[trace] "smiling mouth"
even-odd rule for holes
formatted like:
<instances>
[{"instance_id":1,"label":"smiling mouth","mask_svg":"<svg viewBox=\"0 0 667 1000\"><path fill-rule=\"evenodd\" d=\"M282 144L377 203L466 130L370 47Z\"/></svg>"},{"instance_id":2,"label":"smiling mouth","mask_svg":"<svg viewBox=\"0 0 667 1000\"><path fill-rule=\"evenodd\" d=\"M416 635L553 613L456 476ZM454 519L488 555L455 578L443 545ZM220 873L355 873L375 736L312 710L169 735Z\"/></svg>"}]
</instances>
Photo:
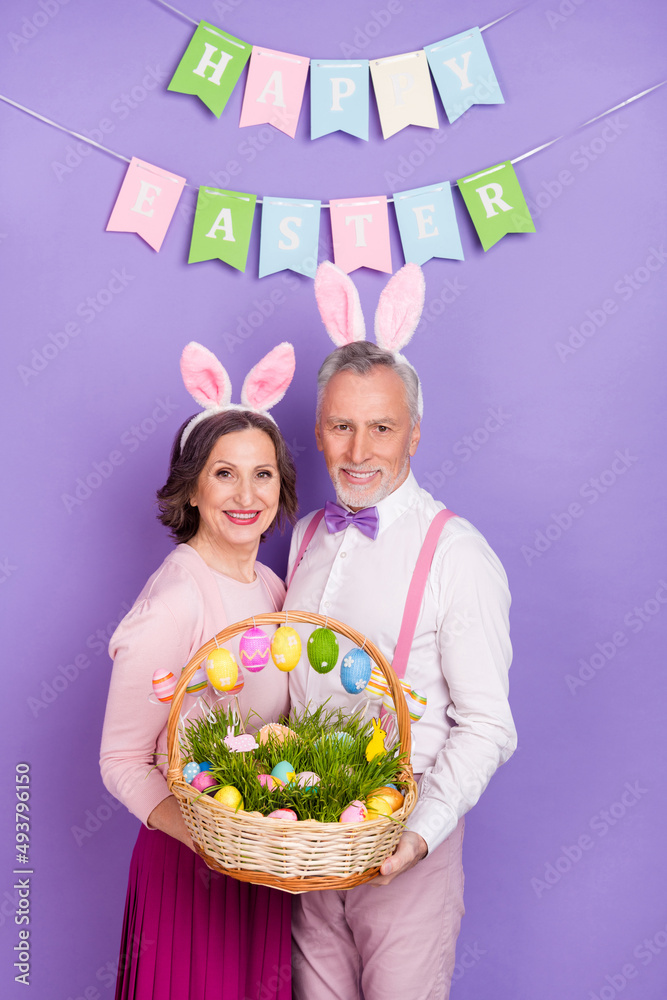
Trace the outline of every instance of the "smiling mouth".
<instances>
[{"instance_id":1,"label":"smiling mouth","mask_svg":"<svg viewBox=\"0 0 667 1000\"><path fill-rule=\"evenodd\" d=\"M370 481L374 476L378 474L380 470L375 470L364 472L354 471L347 469L340 470L345 474L349 481L356 484L363 485Z\"/></svg>"},{"instance_id":2,"label":"smiling mouth","mask_svg":"<svg viewBox=\"0 0 667 1000\"><path fill-rule=\"evenodd\" d=\"M226 510L222 512L228 517L231 522L239 524L253 524L259 517L261 512L256 510L254 511L236 511Z\"/></svg>"}]
</instances>

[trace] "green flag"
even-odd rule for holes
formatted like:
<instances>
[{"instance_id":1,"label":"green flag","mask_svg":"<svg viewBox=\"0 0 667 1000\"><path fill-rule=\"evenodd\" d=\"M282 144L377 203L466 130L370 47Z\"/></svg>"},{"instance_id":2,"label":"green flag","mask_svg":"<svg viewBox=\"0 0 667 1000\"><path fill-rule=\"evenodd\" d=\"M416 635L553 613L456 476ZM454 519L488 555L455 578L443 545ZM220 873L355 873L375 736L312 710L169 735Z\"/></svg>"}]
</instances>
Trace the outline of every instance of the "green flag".
<instances>
[{"instance_id":1,"label":"green flag","mask_svg":"<svg viewBox=\"0 0 667 1000\"><path fill-rule=\"evenodd\" d=\"M535 232L535 228L511 162L507 161L475 174L458 180L458 185L473 222L485 252L509 232Z\"/></svg>"},{"instance_id":2,"label":"green flag","mask_svg":"<svg viewBox=\"0 0 667 1000\"><path fill-rule=\"evenodd\" d=\"M222 190L200 186L194 221L188 263L198 262L217 258L243 272L245 271L256 200L256 195L246 193Z\"/></svg>"},{"instance_id":3,"label":"green flag","mask_svg":"<svg viewBox=\"0 0 667 1000\"><path fill-rule=\"evenodd\" d=\"M168 90L198 96L216 116L220 117L229 98L252 51L253 46L202 20L198 26L168 86Z\"/></svg>"}]
</instances>

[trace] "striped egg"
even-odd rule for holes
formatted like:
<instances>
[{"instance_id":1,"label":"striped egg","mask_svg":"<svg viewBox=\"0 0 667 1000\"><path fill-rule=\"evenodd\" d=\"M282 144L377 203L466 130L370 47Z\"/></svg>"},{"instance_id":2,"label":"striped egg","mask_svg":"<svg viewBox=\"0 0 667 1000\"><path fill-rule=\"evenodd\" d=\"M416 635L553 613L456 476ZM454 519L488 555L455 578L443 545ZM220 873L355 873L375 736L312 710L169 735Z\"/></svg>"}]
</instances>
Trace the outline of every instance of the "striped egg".
<instances>
[{"instance_id":1,"label":"striped egg","mask_svg":"<svg viewBox=\"0 0 667 1000\"><path fill-rule=\"evenodd\" d=\"M173 673L167 668L159 668L154 671L152 679L152 684L153 692L160 702L167 703L171 702L177 685L177 681Z\"/></svg>"},{"instance_id":2,"label":"striped egg","mask_svg":"<svg viewBox=\"0 0 667 1000\"><path fill-rule=\"evenodd\" d=\"M239 642L239 653L241 666L252 672L257 672L263 669L269 661L270 651L270 638L261 628L253 627L244 632Z\"/></svg>"},{"instance_id":3,"label":"striped egg","mask_svg":"<svg viewBox=\"0 0 667 1000\"><path fill-rule=\"evenodd\" d=\"M307 647L308 658L311 665L318 673L325 674L331 671L337 663L339 652L338 642L332 630L325 628L318 628L312 632L308 640Z\"/></svg>"},{"instance_id":4,"label":"striped egg","mask_svg":"<svg viewBox=\"0 0 667 1000\"><path fill-rule=\"evenodd\" d=\"M270 652L274 663L279 670L286 672L291 671L298 663L301 657L302 647L300 636L296 630L290 626L282 626L275 631L270 643Z\"/></svg>"},{"instance_id":5,"label":"striped egg","mask_svg":"<svg viewBox=\"0 0 667 1000\"><path fill-rule=\"evenodd\" d=\"M231 688L226 691L226 695L234 696L238 695L243 689L245 681L242 671L238 671L236 684Z\"/></svg>"},{"instance_id":6,"label":"striped egg","mask_svg":"<svg viewBox=\"0 0 667 1000\"><path fill-rule=\"evenodd\" d=\"M238 677L238 667L231 653L225 647L214 649L202 663L211 684L217 691L229 691L237 685Z\"/></svg>"},{"instance_id":7,"label":"striped egg","mask_svg":"<svg viewBox=\"0 0 667 1000\"><path fill-rule=\"evenodd\" d=\"M410 688L409 683L402 679L400 682L406 702L411 722L419 721L425 712L427 703L427 699L425 695ZM395 713L395 708L393 698L390 691L387 691L383 698L382 703L384 709L391 713Z\"/></svg>"},{"instance_id":8,"label":"striped egg","mask_svg":"<svg viewBox=\"0 0 667 1000\"><path fill-rule=\"evenodd\" d=\"M359 648L352 648L343 658L341 665L340 678L343 687L349 694L358 695L367 687L372 671L372 662L367 652Z\"/></svg>"},{"instance_id":9,"label":"striped egg","mask_svg":"<svg viewBox=\"0 0 667 1000\"><path fill-rule=\"evenodd\" d=\"M207 687L208 681L206 671L201 665L193 674L186 686L186 692L189 694L195 694L201 692Z\"/></svg>"},{"instance_id":10,"label":"striped egg","mask_svg":"<svg viewBox=\"0 0 667 1000\"><path fill-rule=\"evenodd\" d=\"M369 680L364 691L370 699L380 699L384 696L388 689L386 680L383 671L377 666L373 666L371 671Z\"/></svg>"}]
</instances>

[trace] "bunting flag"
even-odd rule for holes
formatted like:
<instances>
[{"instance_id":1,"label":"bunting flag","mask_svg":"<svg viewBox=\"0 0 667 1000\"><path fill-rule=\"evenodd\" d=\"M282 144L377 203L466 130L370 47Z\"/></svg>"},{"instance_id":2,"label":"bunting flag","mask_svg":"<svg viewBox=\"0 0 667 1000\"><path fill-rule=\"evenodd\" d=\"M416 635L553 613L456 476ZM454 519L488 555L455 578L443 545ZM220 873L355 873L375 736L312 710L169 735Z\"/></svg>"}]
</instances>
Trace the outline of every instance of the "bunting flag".
<instances>
[{"instance_id":1,"label":"bunting flag","mask_svg":"<svg viewBox=\"0 0 667 1000\"><path fill-rule=\"evenodd\" d=\"M363 199L354 198L330 201L330 213L335 263L345 272L349 273L362 266L392 274L392 268L389 235L387 200L385 195Z\"/></svg>"},{"instance_id":2,"label":"bunting flag","mask_svg":"<svg viewBox=\"0 0 667 1000\"><path fill-rule=\"evenodd\" d=\"M358 60L354 62L342 62L338 60L319 60L311 63L310 89L311 99L311 140L339 130L368 141L369 132L369 60Z\"/></svg>"},{"instance_id":3,"label":"bunting flag","mask_svg":"<svg viewBox=\"0 0 667 1000\"><path fill-rule=\"evenodd\" d=\"M186 182L184 178L136 158L132 157L106 228L107 231L136 233L156 251L160 249Z\"/></svg>"},{"instance_id":4,"label":"bunting flag","mask_svg":"<svg viewBox=\"0 0 667 1000\"><path fill-rule=\"evenodd\" d=\"M425 47L425 52L449 122L453 124L472 104L503 104L504 100L479 28L474 28Z\"/></svg>"},{"instance_id":5,"label":"bunting flag","mask_svg":"<svg viewBox=\"0 0 667 1000\"><path fill-rule=\"evenodd\" d=\"M200 186L199 190L188 261L190 263L218 259L243 272L245 271L256 200L256 195Z\"/></svg>"},{"instance_id":6,"label":"bunting flag","mask_svg":"<svg viewBox=\"0 0 667 1000\"><path fill-rule=\"evenodd\" d=\"M535 227L511 162L507 161L483 171L458 180L458 185L485 252L505 235L512 232L522 233L535 232Z\"/></svg>"},{"instance_id":7,"label":"bunting flag","mask_svg":"<svg viewBox=\"0 0 667 1000\"><path fill-rule=\"evenodd\" d=\"M438 119L425 50L400 55L371 61L370 67L383 135L386 139L411 124L438 129Z\"/></svg>"},{"instance_id":8,"label":"bunting flag","mask_svg":"<svg viewBox=\"0 0 667 1000\"><path fill-rule=\"evenodd\" d=\"M304 201L264 196L262 205L259 268L259 278L288 268L308 277L314 278L317 266L321 205L321 201Z\"/></svg>"},{"instance_id":9,"label":"bunting flag","mask_svg":"<svg viewBox=\"0 0 667 1000\"><path fill-rule=\"evenodd\" d=\"M309 65L309 58L264 48L254 47L251 56L240 120L240 127L269 123L294 139L300 113Z\"/></svg>"},{"instance_id":10,"label":"bunting flag","mask_svg":"<svg viewBox=\"0 0 667 1000\"><path fill-rule=\"evenodd\" d=\"M219 118L253 50L251 45L202 20L196 29L167 89L176 92L195 95Z\"/></svg>"},{"instance_id":11,"label":"bunting flag","mask_svg":"<svg viewBox=\"0 0 667 1000\"><path fill-rule=\"evenodd\" d=\"M451 185L448 181L442 183L394 193L394 203L405 260L421 265L434 257L463 260L464 256L454 208Z\"/></svg>"}]
</instances>

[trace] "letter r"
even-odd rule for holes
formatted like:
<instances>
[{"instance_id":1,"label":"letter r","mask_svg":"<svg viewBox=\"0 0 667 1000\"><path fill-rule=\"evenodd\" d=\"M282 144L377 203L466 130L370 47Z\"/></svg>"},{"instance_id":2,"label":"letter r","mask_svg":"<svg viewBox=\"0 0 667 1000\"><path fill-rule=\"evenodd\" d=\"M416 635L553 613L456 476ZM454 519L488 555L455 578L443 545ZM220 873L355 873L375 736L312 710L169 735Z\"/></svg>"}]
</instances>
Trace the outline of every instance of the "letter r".
<instances>
[{"instance_id":1,"label":"letter r","mask_svg":"<svg viewBox=\"0 0 667 1000\"><path fill-rule=\"evenodd\" d=\"M504 212L511 211L513 208L502 199L503 189L499 184L492 183L475 189L479 195L486 212L487 219L494 217L498 214L494 208L494 204Z\"/></svg>"}]
</instances>

